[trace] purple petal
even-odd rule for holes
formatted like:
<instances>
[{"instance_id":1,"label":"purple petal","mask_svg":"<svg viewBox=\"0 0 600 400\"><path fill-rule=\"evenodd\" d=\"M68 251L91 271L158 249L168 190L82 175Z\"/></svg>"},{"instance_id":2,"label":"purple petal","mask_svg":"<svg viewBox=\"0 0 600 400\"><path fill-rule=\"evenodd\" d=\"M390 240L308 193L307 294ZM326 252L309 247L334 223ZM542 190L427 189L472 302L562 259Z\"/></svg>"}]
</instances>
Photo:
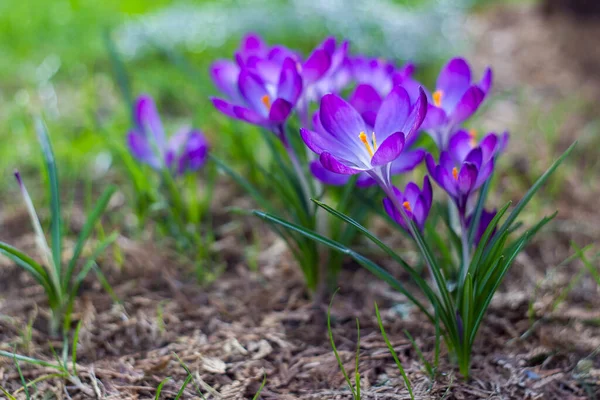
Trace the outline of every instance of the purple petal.
<instances>
[{"instance_id":1,"label":"purple petal","mask_svg":"<svg viewBox=\"0 0 600 400\"><path fill-rule=\"evenodd\" d=\"M377 184L377 182L367 173L363 172L358 175L358 177L356 183L357 187L361 188L365 188L373 186Z\"/></svg>"},{"instance_id":2,"label":"purple petal","mask_svg":"<svg viewBox=\"0 0 600 400\"><path fill-rule=\"evenodd\" d=\"M371 86L366 84L359 84L350 97L349 102L359 113L363 114L367 112L375 116L381 105L382 99L378 92ZM374 126L374 120L373 123L368 125Z\"/></svg>"},{"instance_id":3,"label":"purple petal","mask_svg":"<svg viewBox=\"0 0 600 400\"><path fill-rule=\"evenodd\" d=\"M435 169L435 174L432 174L440 186L449 194L455 198L458 194L457 187L457 183L455 179L451 176L449 172L442 167L443 166L438 165Z\"/></svg>"},{"instance_id":4,"label":"purple petal","mask_svg":"<svg viewBox=\"0 0 600 400\"><path fill-rule=\"evenodd\" d=\"M229 98L235 100L239 99L239 94L237 85L240 69L238 65L231 61L227 60L218 60L212 64L210 68L210 75L217 88Z\"/></svg>"},{"instance_id":5,"label":"purple petal","mask_svg":"<svg viewBox=\"0 0 600 400\"><path fill-rule=\"evenodd\" d=\"M302 67L302 77L305 83L308 85L317 81L327 72L331 65L331 56L326 50L322 49L317 49L310 55Z\"/></svg>"},{"instance_id":6,"label":"purple petal","mask_svg":"<svg viewBox=\"0 0 600 400\"><path fill-rule=\"evenodd\" d=\"M494 159L491 159L490 161L486 163L479 169L479 173L478 174L474 189L476 189L482 185L489 178L493 171L494 167Z\"/></svg>"},{"instance_id":7,"label":"purple petal","mask_svg":"<svg viewBox=\"0 0 600 400\"><path fill-rule=\"evenodd\" d=\"M272 122L278 124L283 123L289 116L293 108L292 104L288 101L281 98L277 98L270 107L268 119Z\"/></svg>"},{"instance_id":8,"label":"purple petal","mask_svg":"<svg viewBox=\"0 0 600 400\"><path fill-rule=\"evenodd\" d=\"M256 56L250 56L245 64L245 68L250 71L255 75L265 82L275 85L279 80L282 64L282 63L269 60Z\"/></svg>"},{"instance_id":9,"label":"purple petal","mask_svg":"<svg viewBox=\"0 0 600 400\"><path fill-rule=\"evenodd\" d=\"M471 86L464 94L456 105L454 110L450 116L450 120L455 124L461 123L475 113L483 100L484 96L483 91L479 87L475 86Z\"/></svg>"},{"instance_id":10,"label":"purple petal","mask_svg":"<svg viewBox=\"0 0 600 400\"><path fill-rule=\"evenodd\" d=\"M296 63L290 58L286 58L283 64L279 78L277 94L278 97L284 99L293 104L296 103L302 91L302 78L298 72Z\"/></svg>"},{"instance_id":11,"label":"purple petal","mask_svg":"<svg viewBox=\"0 0 600 400\"><path fill-rule=\"evenodd\" d=\"M437 81L436 88L442 91L442 107L447 111L451 111L471 84L471 71L467 62L461 58L454 58L445 65L441 71Z\"/></svg>"},{"instance_id":12,"label":"purple petal","mask_svg":"<svg viewBox=\"0 0 600 400\"><path fill-rule=\"evenodd\" d=\"M473 147L471 145L471 136L467 131L461 130L452 135L448 144L448 151L453 159L455 164L462 164Z\"/></svg>"},{"instance_id":13,"label":"purple petal","mask_svg":"<svg viewBox=\"0 0 600 400\"><path fill-rule=\"evenodd\" d=\"M165 143L165 133L155 104L152 98L148 95L141 95L136 100L134 116L136 124L142 133L147 136L152 135L156 144L159 148L163 148Z\"/></svg>"},{"instance_id":14,"label":"purple petal","mask_svg":"<svg viewBox=\"0 0 600 400\"><path fill-rule=\"evenodd\" d=\"M352 149L356 149L362 153L364 149L359 137L360 133L367 130L363 119L359 113L349 104L344 100L336 95L332 94L327 94L321 99L320 112L320 119L322 124L326 131L337 138L342 142L347 144Z\"/></svg>"},{"instance_id":15,"label":"purple petal","mask_svg":"<svg viewBox=\"0 0 600 400\"><path fill-rule=\"evenodd\" d=\"M485 136L481 141L479 145L482 151L482 156L483 162L487 162L496 154L498 143L498 139L497 134L491 133Z\"/></svg>"},{"instance_id":16,"label":"purple petal","mask_svg":"<svg viewBox=\"0 0 600 400\"><path fill-rule=\"evenodd\" d=\"M239 119L252 124L259 125L263 125L267 123L266 118L258 114L254 111L244 107L238 106L233 107L235 118Z\"/></svg>"},{"instance_id":17,"label":"purple petal","mask_svg":"<svg viewBox=\"0 0 600 400\"><path fill-rule=\"evenodd\" d=\"M137 132L133 131L128 133L127 138L127 144L130 151L133 156L140 161L147 164L156 169L158 169L161 167L160 163L160 159L156 156L147 138Z\"/></svg>"},{"instance_id":18,"label":"purple petal","mask_svg":"<svg viewBox=\"0 0 600 400\"><path fill-rule=\"evenodd\" d=\"M404 148L405 139L403 132L397 132L388 136L381 144L377 149L374 154L371 160L371 164L374 166L379 166L384 165L391 162L397 158L401 153Z\"/></svg>"},{"instance_id":19,"label":"purple petal","mask_svg":"<svg viewBox=\"0 0 600 400\"><path fill-rule=\"evenodd\" d=\"M267 117L269 110L269 106L265 103L263 99L270 99L269 93L261 82L247 70L242 70L238 79L238 84L240 92L254 111L264 117Z\"/></svg>"},{"instance_id":20,"label":"purple petal","mask_svg":"<svg viewBox=\"0 0 600 400\"><path fill-rule=\"evenodd\" d=\"M429 174L436 179L436 166L437 166L433 157L431 154L427 153L425 158L426 160L426 166Z\"/></svg>"},{"instance_id":21,"label":"purple petal","mask_svg":"<svg viewBox=\"0 0 600 400\"><path fill-rule=\"evenodd\" d=\"M235 106L232 104L222 99L216 98L211 98L211 100L215 108L222 113L230 117L234 118L238 118L234 110Z\"/></svg>"},{"instance_id":22,"label":"purple petal","mask_svg":"<svg viewBox=\"0 0 600 400\"><path fill-rule=\"evenodd\" d=\"M429 130L438 128L446 123L448 118L446 113L443 109L430 104L427 106L427 111L425 119L422 124L421 128L425 130Z\"/></svg>"},{"instance_id":23,"label":"purple petal","mask_svg":"<svg viewBox=\"0 0 600 400\"><path fill-rule=\"evenodd\" d=\"M419 164L422 162L425 156L425 151L421 149L418 149L414 151L405 151L400 154L392 163L391 168L391 174L395 175L408 172L412 170Z\"/></svg>"},{"instance_id":24,"label":"purple petal","mask_svg":"<svg viewBox=\"0 0 600 400\"><path fill-rule=\"evenodd\" d=\"M248 56L256 54L260 55L264 55L267 50L267 46L260 36L255 33L248 33L242 40L240 44L239 52L245 61Z\"/></svg>"},{"instance_id":25,"label":"purple petal","mask_svg":"<svg viewBox=\"0 0 600 400\"><path fill-rule=\"evenodd\" d=\"M429 210L431 206L433 197L433 191L432 186L430 180L428 176L425 176L423 182L423 187L422 194L425 206L427 210Z\"/></svg>"},{"instance_id":26,"label":"purple petal","mask_svg":"<svg viewBox=\"0 0 600 400\"><path fill-rule=\"evenodd\" d=\"M198 130L193 130L187 133L188 138L182 153L181 154L179 160L178 172L181 174L187 171L195 171L203 167L206 162L208 157L209 145L203 134Z\"/></svg>"},{"instance_id":27,"label":"purple petal","mask_svg":"<svg viewBox=\"0 0 600 400\"><path fill-rule=\"evenodd\" d=\"M465 160L465 162L471 163L475 165L478 169L480 168L483 160L481 148L477 147L470 151Z\"/></svg>"},{"instance_id":28,"label":"purple petal","mask_svg":"<svg viewBox=\"0 0 600 400\"><path fill-rule=\"evenodd\" d=\"M477 178L478 173L478 169L475 165L471 163L465 162L461 168L457 178L458 184L458 188L461 193L468 193L474 188Z\"/></svg>"},{"instance_id":29,"label":"purple petal","mask_svg":"<svg viewBox=\"0 0 600 400\"><path fill-rule=\"evenodd\" d=\"M426 218L427 218L428 210L425 205L423 198L423 196L419 195L413 204L412 212L414 221L418 227L421 231L423 230Z\"/></svg>"},{"instance_id":30,"label":"purple petal","mask_svg":"<svg viewBox=\"0 0 600 400\"><path fill-rule=\"evenodd\" d=\"M426 117L427 112L428 108L427 98L422 88L419 88L419 97L409 116L404 125L403 130L406 134L407 137L411 138L419 129L422 125Z\"/></svg>"},{"instance_id":31,"label":"purple petal","mask_svg":"<svg viewBox=\"0 0 600 400\"><path fill-rule=\"evenodd\" d=\"M349 180L349 176L336 173L330 171L323 166L319 160L315 160L310 163L309 167L310 171L315 178L321 182L328 185L337 186L342 186L346 184Z\"/></svg>"},{"instance_id":32,"label":"purple petal","mask_svg":"<svg viewBox=\"0 0 600 400\"><path fill-rule=\"evenodd\" d=\"M361 172L361 170L353 168L347 165L329 153L324 151L320 156L320 161L325 168L330 171L335 173L347 175L351 175L356 174Z\"/></svg>"},{"instance_id":33,"label":"purple petal","mask_svg":"<svg viewBox=\"0 0 600 400\"><path fill-rule=\"evenodd\" d=\"M316 132L301 127L300 134L302 139L309 148L314 152L319 155L324 152L328 152L342 159L351 159L354 157L354 153L346 147L346 145L342 143L337 139L329 134Z\"/></svg>"},{"instance_id":34,"label":"purple petal","mask_svg":"<svg viewBox=\"0 0 600 400\"><path fill-rule=\"evenodd\" d=\"M384 99L378 112L375 124L375 133L378 138L383 141L390 135L395 132L403 131L404 128L411 109L410 99L408 94L405 89L400 86L396 86Z\"/></svg>"},{"instance_id":35,"label":"purple petal","mask_svg":"<svg viewBox=\"0 0 600 400\"><path fill-rule=\"evenodd\" d=\"M406 186L404 192L404 196L406 201L408 201L410 205L414 206L418 198L421 194L421 191L417 185L413 182L409 182Z\"/></svg>"},{"instance_id":36,"label":"purple petal","mask_svg":"<svg viewBox=\"0 0 600 400\"><path fill-rule=\"evenodd\" d=\"M493 79L493 75L492 71L488 66L484 72L483 76L479 84L479 86L483 92L484 93L484 97L486 97L490 90L492 85Z\"/></svg>"}]
</instances>

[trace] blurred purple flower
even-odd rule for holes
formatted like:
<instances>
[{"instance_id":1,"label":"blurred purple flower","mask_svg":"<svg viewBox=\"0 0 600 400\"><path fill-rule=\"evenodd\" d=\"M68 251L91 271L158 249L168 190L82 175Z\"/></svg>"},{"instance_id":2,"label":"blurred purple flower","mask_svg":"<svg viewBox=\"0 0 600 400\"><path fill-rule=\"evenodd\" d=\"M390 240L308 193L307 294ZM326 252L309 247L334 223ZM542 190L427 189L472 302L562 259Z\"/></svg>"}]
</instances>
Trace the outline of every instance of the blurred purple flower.
<instances>
[{"instance_id":1,"label":"blurred purple flower","mask_svg":"<svg viewBox=\"0 0 600 400\"><path fill-rule=\"evenodd\" d=\"M320 161L324 168L332 172L349 175L366 172L379 183L389 183L392 162L399 157L404 148L405 138L410 138L419 128L425 116L426 108L426 98L424 92L421 93L420 100L412 107L407 91L397 85L383 101L375 119L374 128L371 135L367 136L369 129L363 118L355 108L337 95L327 94L321 100L319 115L318 119L322 126L315 131L304 128L301 129L301 136L308 147L319 156Z\"/></svg>"},{"instance_id":2,"label":"blurred purple flower","mask_svg":"<svg viewBox=\"0 0 600 400\"><path fill-rule=\"evenodd\" d=\"M447 192L454 201L459 211L459 215L462 221L465 219L467 210L467 202L470 194L477 190L490 176L494 167L494 159L492 156L484 158L484 150L479 146L475 147L467 153L463 155L460 151L459 147L454 146L441 153L439 163L437 166L434 159L429 153L426 157L426 162L428 170L433 179Z\"/></svg>"},{"instance_id":3,"label":"blurred purple flower","mask_svg":"<svg viewBox=\"0 0 600 400\"><path fill-rule=\"evenodd\" d=\"M492 72L490 68L486 69L480 82L472 83L471 69L468 63L463 58L453 58L442 69L438 77L435 91L431 94L427 117L423 125L423 129L429 131L440 150L446 150L448 143L449 135L455 130L457 126L475 113L487 95L492 85Z\"/></svg>"},{"instance_id":4,"label":"blurred purple flower","mask_svg":"<svg viewBox=\"0 0 600 400\"><path fill-rule=\"evenodd\" d=\"M265 127L280 133L281 128L291 113L302 91L302 80L298 71L297 63L291 58L287 57L282 64L277 83L273 85L258 75L245 68L240 71L237 77L237 87L238 93L230 97L231 101L218 98L212 98L213 103L217 110L230 117Z\"/></svg>"},{"instance_id":5,"label":"blurred purple flower","mask_svg":"<svg viewBox=\"0 0 600 400\"><path fill-rule=\"evenodd\" d=\"M134 115L135 127L128 133L127 140L128 147L133 156L141 162L147 164L156 169L169 168L179 174L200 169L206 163L209 147L208 143L200 131L189 128L183 128L173 135L167 140L158 111L152 98L147 95L142 95L137 98L133 111Z\"/></svg>"},{"instance_id":6,"label":"blurred purple flower","mask_svg":"<svg viewBox=\"0 0 600 400\"><path fill-rule=\"evenodd\" d=\"M394 186L393 190L395 194L395 199L393 200L389 197L383 198L383 205L386 212L393 220L406 230L410 231L401 213L395 203L404 208L404 212L408 218L413 221L421 232L424 228L425 222L430 211L432 203L432 187L429 178L425 176L422 190L413 182L408 183L403 193Z\"/></svg>"}]
</instances>

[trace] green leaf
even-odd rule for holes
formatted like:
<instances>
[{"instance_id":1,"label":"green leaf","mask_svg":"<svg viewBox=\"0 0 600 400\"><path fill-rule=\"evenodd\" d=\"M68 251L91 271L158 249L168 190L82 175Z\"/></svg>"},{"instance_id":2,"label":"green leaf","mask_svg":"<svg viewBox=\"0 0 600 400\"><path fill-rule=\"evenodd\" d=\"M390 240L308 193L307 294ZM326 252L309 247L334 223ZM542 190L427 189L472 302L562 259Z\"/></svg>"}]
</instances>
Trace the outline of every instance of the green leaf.
<instances>
[{"instance_id":1,"label":"green leaf","mask_svg":"<svg viewBox=\"0 0 600 400\"><path fill-rule=\"evenodd\" d=\"M0 242L0 253L10 259L29 273L39 284L43 286L50 300L56 300L56 293L55 295L51 279L45 269L34 260L25 254L13 247L3 242Z\"/></svg>"},{"instance_id":2,"label":"green leaf","mask_svg":"<svg viewBox=\"0 0 600 400\"><path fill-rule=\"evenodd\" d=\"M116 190L116 186L110 185L103 193L100 197L94 208L88 217L79 236L65 274L63 277L63 287L67 287L71 279L75 267L87 241L92 233L97 222L104 212L112 196Z\"/></svg>"},{"instance_id":3,"label":"green leaf","mask_svg":"<svg viewBox=\"0 0 600 400\"><path fill-rule=\"evenodd\" d=\"M313 199L312 201L325 210L337 218L354 227L367 238L375 244L387 254L400 264L403 269L408 272L411 277L432 303L437 302L437 296L431 289L425 280L421 277L419 273L406 262L395 252L363 226L356 221L344 214L332 208L323 202Z\"/></svg>"},{"instance_id":4,"label":"green leaf","mask_svg":"<svg viewBox=\"0 0 600 400\"><path fill-rule=\"evenodd\" d=\"M13 352L13 353L1 350L0 351L0 356L9 358L35 365L49 368L64 372L64 368L62 366L58 365L42 360L25 356L19 355Z\"/></svg>"},{"instance_id":5,"label":"green leaf","mask_svg":"<svg viewBox=\"0 0 600 400\"><path fill-rule=\"evenodd\" d=\"M6 396L8 400L18 400L13 396L5 389L1 386L0 387L0 392L1 392Z\"/></svg>"},{"instance_id":6,"label":"green leaf","mask_svg":"<svg viewBox=\"0 0 600 400\"><path fill-rule=\"evenodd\" d=\"M286 228L299 233L313 240L323 244L333 249L351 257L366 269L380 279L386 282L393 288L403 294L414 304L433 322L434 318L424 305L412 295L409 291L405 289L403 285L390 274L378 265L360 254L337 242L322 236L301 226L292 223L275 216L260 211L254 210L253 214L269 222L280 225Z\"/></svg>"},{"instance_id":7,"label":"green leaf","mask_svg":"<svg viewBox=\"0 0 600 400\"><path fill-rule=\"evenodd\" d=\"M37 118L35 122L38 139L41 145L48 176L49 190L51 201L51 237L52 241L51 245L54 264L56 271L56 276L62 276L62 261L61 257L62 251L62 223L60 199L60 190L57 171L54 154L44 122L41 118Z\"/></svg>"},{"instance_id":8,"label":"green leaf","mask_svg":"<svg viewBox=\"0 0 600 400\"><path fill-rule=\"evenodd\" d=\"M479 226L480 220L491 184L494 172L492 174L486 181L482 188L481 188L476 206L472 214L471 225L468 232L468 242L470 246L474 243L475 235L477 231L477 227Z\"/></svg>"},{"instance_id":9,"label":"green leaf","mask_svg":"<svg viewBox=\"0 0 600 400\"><path fill-rule=\"evenodd\" d=\"M388 338L384 328L378 307L376 302L375 307L376 315L381 334L396 364L398 369L402 376L408 391L411 399L414 400L415 398L412 390L412 386L410 380L406 374L404 369L391 343Z\"/></svg>"},{"instance_id":10,"label":"green leaf","mask_svg":"<svg viewBox=\"0 0 600 400\"><path fill-rule=\"evenodd\" d=\"M75 329L72 341L72 361L73 375L76 376L77 374L77 352L79 337L80 330L82 325L83 319L80 319Z\"/></svg>"},{"instance_id":11,"label":"green leaf","mask_svg":"<svg viewBox=\"0 0 600 400\"><path fill-rule=\"evenodd\" d=\"M333 333L331 327L331 310L336 293L340 289L337 289L332 296L328 309L327 314L327 328L331 346L340 369L348 386L352 393L353 398L356 400L360 399L359 398L352 383L340 357L333 337Z\"/></svg>"},{"instance_id":12,"label":"green leaf","mask_svg":"<svg viewBox=\"0 0 600 400\"><path fill-rule=\"evenodd\" d=\"M160 396L161 393L164 386L167 382L171 380L171 378L169 377L167 377L160 382L156 389L155 400L159 400Z\"/></svg>"},{"instance_id":13,"label":"green leaf","mask_svg":"<svg viewBox=\"0 0 600 400\"><path fill-rule=\"evenodd\" d=\"M258 400L259 397L266 383L267 379L266 374L265 374L262 382L258 390L255 394L253 398L253 400Z\"/></svg>"},{"instance_id":14,"label":"green leaf","mask_svg":"<svg viewBox=\"0 0 600 400\"><path fill-rule=\"evenodd\" d=\"M120 92L128 108L130 115L133 121L133 97L129 80L125 65L118 52L108 30L105 30L103 36L105 45L107 50Z\"/></svg>"}]
</instances>

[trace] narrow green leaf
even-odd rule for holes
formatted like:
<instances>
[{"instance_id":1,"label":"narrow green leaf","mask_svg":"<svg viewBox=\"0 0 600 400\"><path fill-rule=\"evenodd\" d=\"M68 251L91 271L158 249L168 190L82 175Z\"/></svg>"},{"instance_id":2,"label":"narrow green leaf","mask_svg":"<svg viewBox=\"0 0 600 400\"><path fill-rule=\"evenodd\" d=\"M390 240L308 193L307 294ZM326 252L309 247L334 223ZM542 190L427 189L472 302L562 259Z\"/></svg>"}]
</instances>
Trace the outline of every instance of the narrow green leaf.
<instances>
[{"instance_id":1,"label":"narrow green leaf","mask_svg":"<svg viewBox=\"0 0 600 400\"><path fill-rule=\"evenodd\" d=\"M63 287L67 287L72 277L74 269L87 241L92 233L97 222L103 214L117 188L115 186L111 185L103 192L91 213L88 217L79 236L67 269L63 277Z\"/></svg>"},{"instance_id":2,"label":"narrow green leaf","mask_svg":"<svg viewBox=\"0 0 600 400\"><path fill-rule=\"evenodd\" d=\"M34 260L19 250L3 242L0 242L0 254L6 256L30 273L35 280L43 286L47 293L52 294L53 292L52 281L46 270Z\"/></svg>"},{"instance_id":3,"label":"narrow green leaf","mask_svg":"<svg viewBox=\"0 0 600 400\"><path fill-rule=\"evenodd\" d=\"M72 346L72 363L73 375L77 377L77 352L79 337L79 335L83 320L81 319L80 319L75 329L72 341L73 341Z\"/></svg>"},{"instance_id":4,"label":"narrow green leaf","mask_svg":"<svg viewBox=\"0 0 600 400\"><path fill-rule=\"evenodd\" d=\"M387 283L393 288L403 294L414 304L433 322L434 318L424 305L412 295L409 291L405 289L403 285L390 274L372 261L343 245L337 242L327 238L298 225L291 223L280 218L260 211L254 210L253 214L263 219L272 223L278 224L286 228L294 231L351 257L374 275Z\"/></svg>"},{"instance_id":5,"label":"narrow green leaf","mask_svg":"<svg viewBox=\"0 0 600 400\"><path fill-rule=\"evenodd\" d=\"M37 118L35 122L38 139L41 145L48 176L49 190L51 201L51 237L52 241L51 245L54 264L54 268L56 268L56 277L62 276L62 261L61 257L62 251L62 221L60 199L60 190L58 176L54 154L50 141L46 127L41 118Z\"/></svg>"},{"instance_id":6,"label":"narrow green leaf","mask_svg":"<svg viewBox=\"0 0 600 400\"><path fill-rule=\"evenodd\" d=\"M8 392L4 387L0 386L0 392L1 392L6 396L8 400L18 400Z\"/></svg>"},{"instance_id":7,"label":"narrow green leaf","mask_svg":"<svg viewBox=\"0 0 600 400\"><path fill-rule=\"evenodd\" d=\"M375 307L376 315L379 327L383 338L396 364L398 369L402 376L408 391L411 399L414 400L415 398L412 390L412 386L410 381L391 343L388 338L384 328L378 307L377 303L375 303Z\"/></svg>"},{"instance_id":8,"label":"narrow green leaf","mask_svg":"<svg viewBox=\"0 0 600 400\"><path fill-rule=\"evenodd\" d=\"M411 344L419 359L424 366L426 371L430 378L433 378L434 374L434 372L431 363L428 362L425 358L422 352L414 339L407 329L403 329L404 332Z\"/></svg>"},{"instance_id":9,"label":"narrow green leaf","mask_svg":"<svg viewBox=\"0 0 600 400\"><path fill-rule=\"evenodd\" d=\"M16 357L13 355L13 360L19 375L21 382L23 388L26 396L26 400L30 400L31 398L28 386L21 369L18 361Z\"/></svg>"},{"instance_id":10,"label":"narrow green leaf","mask_svg":"<svg viewBox=\"0 0 600 400\"><path fill-rule=\"evenodd\" d=\"M192 375L187 375L187 376L182 385L175 398L175 400L176 400L180 399L184 392L187 386L193 378Z\"/></svg>"},{"instance_id":11,"label":"narrow green leaf","mask_svg":"<svg viewBox=\"0 0 600 400\"><path fill-rule=\"evenodd\" d=\"M355 400L359 400L359 398L346 371L342 361L337 350L333 336L333 333L331 327L331 310L335 296L339 290L338 288L332 296L328 309L327 314L327 328L331 346L340 369L348 386L352 393L352 395Z\"/></svg>"},{"instance_id":12,"label":"narrow green leaf","mask_svg":"<svg viewBox=\"0 0 600 400\"><path fill-rule=\"evenodd\" d=\"M103 35L104 41L111 63L120 92L129 110L133 110L133 97L129 80L125 65L118 52L108 30L105 30ZM131 117L133 121L133 111L130 111Z\"/></svg>"},{"instance_id":13,"label":"narrow green leaf","mask_svg":"<svg viewBox=\"0 0 600 400\"><path fill-rule=\"evenodd\" d=\"M167 377L160 382L156 389L155 398L155 400L159 400L160 399L160 395L164 386L167 382L171 380L171 378L169 377Z\"/></svg>"},{"instance_id":14,"label":"narrow green leaf","mask_svg":"<svg viewBox=\"0 0 600 400\"><path fill-rule=\"evenodd\" d=\"M1 350L0 351L0 357L6 357L12 359L16 359L19 361L25 362L31 364L49 368L64 372L63 366L58 365L42 360L25 356L19 355L13 352L13 353Z\"/></svg>"},{"instance_id":15,"label":"narrow green leaf","mask_svg":"<svg viewBox=\"0 0 600 400\"><path fill-rule=\"evenodd\" d=\"M253 400L258 400L261 393L267 381L267 378L266 374L265 374L262 382L258 390L255 394L253 398Z\"/></svg>"}]
</instances>

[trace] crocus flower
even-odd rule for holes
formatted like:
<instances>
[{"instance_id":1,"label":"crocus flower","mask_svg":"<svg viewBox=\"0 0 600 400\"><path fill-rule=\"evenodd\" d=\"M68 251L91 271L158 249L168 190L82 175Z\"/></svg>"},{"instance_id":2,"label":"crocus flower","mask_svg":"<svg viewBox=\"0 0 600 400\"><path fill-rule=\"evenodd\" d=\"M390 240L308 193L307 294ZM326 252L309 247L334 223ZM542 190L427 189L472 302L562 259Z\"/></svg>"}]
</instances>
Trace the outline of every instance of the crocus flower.
<instances>
[{"instance_id":1,"label":"crocus flower","mask_svg":"<svg viewBox=\"0 0 600 400\"><path fill-rule=\"evenodd\" d=\"M447 151L443 151L440 156L439 164L436 165L434 158L429 153L426 157L426 162L428 170L433 179L447 192L454 201L459 211L459 215L463 221L466 216L467 208L467 203L469 196L473 193L488 179L492 172L494 167L494 158L484 159L482 148L478 146L469 151L463 159L458 153L456 148L451 148Z\"/></svg>"},{"instance_id":2,"label":"crocus flower","mask_svg":"<svg viewBox=\"0 0 600 400\"><path fill-rule=\"evenodd\" d=\"M410 137L420 128L426 112L426 98L423 91L418 102L412 107L407 91L397 85L384 100L375 119L374 130L371 135L367 135L368 129L364 120L357 110L337 95L327 94L321 100L319 116L323 129L320 133L305 128L301 128L301 136L307 146L318 155L322 166L332 172L349 175L366 172L379 183L389 184L391 163L403 152L406 137Z\"/></svg>"},{"instance_id":3,"label":"crocus flower","mask_svg":"<svg viewBox=\"0 0 600 400\"><path fill-rule=\"evenodd\" d=\"M401 153L391 164L390 171L390 175L394 176L412 171L415 167L423 161L426 153L423 149L406 150L407 145L405 144L405 148ZM337 186L342 186L346 184L350 178L350 175L336 173L327 169L317 160L313 160L309 166L309 170L315 178L326 185ZM361 172L356 183L358 187L369 187L377 183L367 172ZM313 128L315 132L321 135L328 135L320 120L319 112L315 112L313 116ZM405 143L412 139L409 137Z\"/></svg>"},{"instance_id":4,"label":"crocus flower","mask_svg":"<svg viewBox=\"0 0 600 400\"><path fill-rule=\"evenodd\" d=\"M411 231L401 213L396 205L402 207L408 219L412 220L421 232L424 228L425 222L430 211L432 203L432 187L429 178L425 176L421 190L416 183L409 182L402 193L396 186L392 188L395 194L395 199L393 200L388 197L383 199L383 205L386 212L391 218L407 231Z\"/></svg>"},{"instance_id":5,"label":"crocus flower","mask_svg":"<svg viewBox=\"0 0 600 400\"><path fill-rule=\"evenodd\" d=\"M164 168L172 169L179 174L200 169L207 160L209 145L201 131L188 128L183 128L173 135L167 141L160 117L153 100L149 95L141 95L136 101L134 108L134 115L135 127L128 133L127 142L130 151L135 158L157 170Z\"/></svg>"},{"instance_id":6,"label":"crocus flower","mask_svg":"<svg viewBox=\"0 0 600 400\"><path fill-rule=\"evenodd\" d=\"M431 103L428 110L427 118L423 125L423 129L428 130L441 150L445 150L448 144L449 135L454 131L459 124L467 119L476 112L490 90L492 82L492 73L490 68L486 69L480 82L472 83L471 70L467 62L461 58L453 58L442 68L437 80L436 89L431 96Z\"/></svg>"},{"instance_id":7,"label":"crocus flower","mask_svg":"<svg viewBox=\"0 0 600 400\"><path fill-rule=\"evenodd\" d=\"M488 211L483 209L480 216L479 223L476 229L474 239L474 244L477 246L492 220L496 216L497 210ZM467 227L471 226L473 215L471 215L467 218L466 223ZM495 232L495 227L492 233L492 237Z\"/></svg>"},{"instance_id":8,"label":"crocus flower","mask_svg":"<svg viewBox=\"0 0 600 400\"><path fill-rule=\"evenodd\" d=\"M348 83L350 79L350 75L347 64L347 56L349 44L346 40L338 45L334 37L329 37L319 44L302 65L301 72L305 90L304 97L306 101L317 101L324 95L328 93L339 93Z\"/></svg>"},{"instance_id":9,"label":"crocus flower","mask_svg":"<svg viewBox=\"0 0 600 400\"><path fill-rule=\"evenodd\" d=\"M291 57L284 59L276 85L272 85L264 79L243 67L237 78L237 83L239 94L237 103L218 98L212 98L213 105L225 115L254 124L262 126L280 133L283 125L291 113L302 91L302 81L296 63ZM236 95L230 98L235 99Z\"/></svg>"}]
</instances>

